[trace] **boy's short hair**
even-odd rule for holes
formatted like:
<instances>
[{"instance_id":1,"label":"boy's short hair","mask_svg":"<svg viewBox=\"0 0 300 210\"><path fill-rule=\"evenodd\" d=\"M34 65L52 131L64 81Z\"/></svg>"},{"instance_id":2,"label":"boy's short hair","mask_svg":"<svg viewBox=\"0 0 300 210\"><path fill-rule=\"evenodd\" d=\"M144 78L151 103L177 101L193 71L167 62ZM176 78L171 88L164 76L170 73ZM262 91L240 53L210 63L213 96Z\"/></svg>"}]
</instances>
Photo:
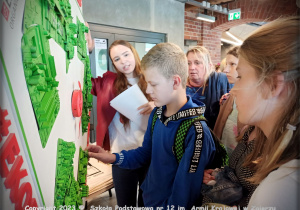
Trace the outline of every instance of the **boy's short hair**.
<instances>
[{"instance_id":1,"label":"boy's short hair","mask_svg":"<svg viewBox=\"0 0 300 210\"><path fill-rule=\"evenodd\" d=\"M164 77L168 79L175 75L179 75L181 78L182 87L185 88L186 86L188 74L188 68L187 59L184 53L179 46L176 45L172 43L159 43L151 49L149 51L142 59L141 63L141 67L143 71L147 70L149 68L157 68Z\"/></svg>"}]
</instances>

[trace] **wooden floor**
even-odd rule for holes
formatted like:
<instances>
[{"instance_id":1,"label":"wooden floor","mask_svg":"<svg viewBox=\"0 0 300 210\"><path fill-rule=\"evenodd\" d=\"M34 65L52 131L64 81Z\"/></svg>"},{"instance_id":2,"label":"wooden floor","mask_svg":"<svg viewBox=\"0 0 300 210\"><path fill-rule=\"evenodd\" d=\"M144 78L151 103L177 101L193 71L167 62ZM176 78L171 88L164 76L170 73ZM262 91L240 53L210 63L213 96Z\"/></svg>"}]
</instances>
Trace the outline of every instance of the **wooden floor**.
<instances>
[{"instance_id":1,"label":"wooden floor","mask_svg":"<svg viewBox=\"0 0 300 210\"><path fill-rule=\"evenodd\" d=\"M111 189L112 195L110 198L109 191L107 191L103 193L98 196L93 198L92 200L87 203L87 210L93 209L93 206L96 207L112 207L113 210L115 210L115 205L116 207L117 203L115 192L115 189L113 188ZM101 208L97 208L99 209Z\"/></svg>"}]
</instances>

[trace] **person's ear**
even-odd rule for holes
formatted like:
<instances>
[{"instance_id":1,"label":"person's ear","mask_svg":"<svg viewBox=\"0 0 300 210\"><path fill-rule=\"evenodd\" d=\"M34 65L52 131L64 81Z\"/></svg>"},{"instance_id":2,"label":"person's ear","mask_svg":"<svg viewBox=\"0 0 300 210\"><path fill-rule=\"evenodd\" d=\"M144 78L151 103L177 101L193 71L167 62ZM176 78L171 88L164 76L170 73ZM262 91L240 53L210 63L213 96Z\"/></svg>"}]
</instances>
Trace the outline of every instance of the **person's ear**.
<instances>
[{"instance_id":1,"label":"person's ear","mask_svg":"<svg viewBox=\"0 0 300 210\"><path fill-rule=\"evenodd\" d=\"M175 90L179 89L177 88L181 86L181 77L178 75L174 75L173 78L173 89Z\"/></svg>"},{"instance_id":2,"label":"person's ear","mask_svg":"<svg viewBox=\"0 0 300 210\"><path fill-rule=\"evenodd\" d=\"M272 97L276 97L280 95L284 90L285 85L284 80L284 75L281 73L279 73L275 75L273 79L273 84L271 88L271 93Z\"/></svg>"}]
</instances>

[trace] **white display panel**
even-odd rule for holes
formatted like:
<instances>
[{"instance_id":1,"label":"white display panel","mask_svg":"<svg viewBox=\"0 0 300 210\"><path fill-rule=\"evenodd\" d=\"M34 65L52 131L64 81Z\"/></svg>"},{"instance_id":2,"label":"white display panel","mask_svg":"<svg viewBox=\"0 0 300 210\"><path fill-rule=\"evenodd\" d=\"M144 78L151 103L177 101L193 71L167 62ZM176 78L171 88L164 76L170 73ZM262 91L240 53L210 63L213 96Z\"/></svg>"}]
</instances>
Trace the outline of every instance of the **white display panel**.
<instances>
[{"instance_id":1,"label":"white display panel","mask_svg":"<svg viewBox=\"0 0 300 210\"><path fill-rule=\"evenodd\" d=\"M71 106L72 90L79 90L78 81L81 83L81 89L84 85L83 79L85 65L77 56L77 48L74 49L74 57L70 61L68 72L66 70L66 53L62 47L56 43L54 39L49 39L51 54L54 58L57 75L55 79L59 82L58 91L60 103L60 108L46 145L43 149L41 142L38 127L26 82L24 74L21 43L23 32L22 27L25 1L13 0L8 1L4 0L0 0L0 29L1 33L0 46L0 52L1 56L0 63L0 104L1 110L6 110L8 114L5 119L11 121L9 128L9 134L14 133L16 137L20 151L15 157L21 156L23 160L22 169L26 170L28 175L21 179L19 188L25 183L29 183L32 188L32 198L36 199L37 205L40 206L53 207L54 205L56 166L57 154L57 142L59 138L69 142L74 142L76 149L73 161L75 179L77 179L79 148L85 148L87 144L87 133L82 134L80 117L73 117ZM10 197L11 191L4 184L8 177L0 177L1 182L0 191L0 209L12 209L16 208L13 196ZM77 0L70 0L73 23L77 23L77 19L83 23L82 10ZM0 143L0 151L9 138L9 135L5 136L0 133L2 140ZM14 163L10 164L6 161L1 163L1 167L6 164L10 171ZM30 195L25 193L23 199ZM10 82L11 88L8 87Z\"/></svg>"}]
</instances>

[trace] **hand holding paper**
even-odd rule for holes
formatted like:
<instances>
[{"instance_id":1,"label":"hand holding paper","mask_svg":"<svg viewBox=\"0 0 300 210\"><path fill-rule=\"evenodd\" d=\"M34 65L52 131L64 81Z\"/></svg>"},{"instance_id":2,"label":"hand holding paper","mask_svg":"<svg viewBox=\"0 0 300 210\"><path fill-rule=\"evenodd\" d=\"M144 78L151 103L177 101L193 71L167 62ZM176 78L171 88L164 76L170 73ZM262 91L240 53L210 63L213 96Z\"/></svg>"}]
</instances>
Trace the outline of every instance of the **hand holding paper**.
<instances>
[{"instance_id":1,"label":"hand holding paper","mask_svg":"<svg viewBox=\"0 0 300 210\"><path fill-rule=\"evenodd\" d=\"M151 113L155 106L153 101L152 101L150 102L149 102L139 107L138 109L140 112L140 114L145 115L149 115Z\"/></svg>"},{"instance_id":2,"label":"hand holding paper","mask_svg":"<svg viewBox=\"0 0 300 210\"><path fill-rule=\"evenodd\" d=\"M116 97L111 101L110 100L110 105L114 108L119 112L138 125L144 130L148 129L147 128L148 121L149 115L141 115L139 110L137 109L148 102L147 98L144 95L137 84L135 84L126 90Z\"/></svg>"}]
</instances>

